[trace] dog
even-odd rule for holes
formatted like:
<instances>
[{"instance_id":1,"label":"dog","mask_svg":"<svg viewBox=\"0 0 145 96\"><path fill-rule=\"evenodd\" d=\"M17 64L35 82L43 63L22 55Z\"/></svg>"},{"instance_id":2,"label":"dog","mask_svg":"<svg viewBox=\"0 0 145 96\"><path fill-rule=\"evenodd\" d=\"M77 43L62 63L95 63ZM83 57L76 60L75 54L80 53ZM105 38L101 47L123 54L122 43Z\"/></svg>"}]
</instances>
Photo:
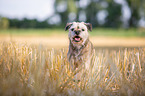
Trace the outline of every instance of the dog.
<instances>
[{"instance_id":1,"label":"dog","mask_svg":"<svg viewBox=\"0 0 145 96\"><path fill-rule=\"evenodd\" d=\"M83 67L88 70L89 70L91 60L93 53L93 45L89 39L89 35L88 31L92 31L92 24L88 23L80 22L74 22L70 23L67 23L65 28L65 32L67 30L69 30L69 35L68 33L69 41L69 49L67 55L68 60L71 65L73 66L73 70L77 70L79 67Z\"/></svg>"}]
</instances>

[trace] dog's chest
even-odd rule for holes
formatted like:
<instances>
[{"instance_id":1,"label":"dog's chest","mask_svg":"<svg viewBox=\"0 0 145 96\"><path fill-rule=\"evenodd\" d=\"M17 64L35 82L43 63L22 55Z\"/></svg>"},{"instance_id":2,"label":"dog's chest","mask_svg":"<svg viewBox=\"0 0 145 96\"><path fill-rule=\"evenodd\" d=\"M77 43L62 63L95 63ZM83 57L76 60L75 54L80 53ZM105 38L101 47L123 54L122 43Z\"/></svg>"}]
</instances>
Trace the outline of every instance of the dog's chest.
<instances>
[{"instance_id":1,"label":"dog's chest","mask_svg":"<svg viewBox=\"0 0 145 96\"><path fill-rule=\"evenodd\" d=\"M84 61L85 60L87 56L86 57L87 53L88 50L80 49L74 49L76 50L72 50L72 59L75 59L76 63L78 61Z\"/></svg>"},{"instance_id":2,"label":"dog's chest","mask_svg":"<svg viewBox=\"0 0 145 96\"><path fill-rule=\"evenodd\" d=\"M81 59L82 55L81 51L74 51L74 52L73 56L77 59Z\"/></svg>"}]
</instances>

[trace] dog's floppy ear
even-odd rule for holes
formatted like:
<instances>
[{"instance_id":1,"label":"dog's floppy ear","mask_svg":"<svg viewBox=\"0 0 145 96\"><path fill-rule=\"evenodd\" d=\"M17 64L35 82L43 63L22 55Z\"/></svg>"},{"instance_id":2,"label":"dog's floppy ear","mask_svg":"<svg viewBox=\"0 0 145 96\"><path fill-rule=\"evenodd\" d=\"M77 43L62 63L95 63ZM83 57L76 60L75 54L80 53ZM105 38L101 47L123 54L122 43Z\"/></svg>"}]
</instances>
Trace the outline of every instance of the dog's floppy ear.
<instances>
[{"instance_id":1,"label":"dog's floppy ear","mask_svg":"<svg viewBox=\"0 0 145 96\"><path fill-rule=\"evenodd\" d=\"M85 25L86 25L88 30L91 31L92 31L92 24L90 23L85 23Z\"/></svg>"},{"instance_id":2,"label":"dog's floppy ear","mask_svg":"<svg viewBox=\"0 0 145 96\"><path fill-rule=\"evenodd\" d=\"M65 29L65 31L69 29L72 25L72 23L67 23Z\"/></svg>"}]
</instances>

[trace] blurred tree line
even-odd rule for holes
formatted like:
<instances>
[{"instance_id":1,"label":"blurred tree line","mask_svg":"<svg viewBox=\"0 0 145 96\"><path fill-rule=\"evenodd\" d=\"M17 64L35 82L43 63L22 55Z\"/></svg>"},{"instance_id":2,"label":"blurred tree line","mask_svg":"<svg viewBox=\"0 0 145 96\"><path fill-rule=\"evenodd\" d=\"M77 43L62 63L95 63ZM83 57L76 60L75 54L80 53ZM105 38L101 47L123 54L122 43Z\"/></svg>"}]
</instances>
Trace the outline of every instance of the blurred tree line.
<instances>
[{"instance_id":1,"label":"blurred tree line","mask_svg":"<svg viewBox=\"0 0 145 96\"><path fill-rule=\"evenodd\" d=\"M14 28L41 28L60 27L65 26L67 22L78 21L88 22L92 23L93 27L105 27L118 28L123 27L127 28L134 27L138 27L140 19L145 20L145 0L55 0L54 7L55 13L50 17L43 21L39 21L36 19L29 19L25 18L22 20L14 19L2 18L1 16L0 21L0 26L4 28L9 28L7 27ZM129 15L129 18L126 20L124 20L123 15L125 8L123 11L124 6L127 6L130 11L127 13L125 13ZM118 3L117 1L122 1L122 3Z\"/></svg>"}]
</instances>

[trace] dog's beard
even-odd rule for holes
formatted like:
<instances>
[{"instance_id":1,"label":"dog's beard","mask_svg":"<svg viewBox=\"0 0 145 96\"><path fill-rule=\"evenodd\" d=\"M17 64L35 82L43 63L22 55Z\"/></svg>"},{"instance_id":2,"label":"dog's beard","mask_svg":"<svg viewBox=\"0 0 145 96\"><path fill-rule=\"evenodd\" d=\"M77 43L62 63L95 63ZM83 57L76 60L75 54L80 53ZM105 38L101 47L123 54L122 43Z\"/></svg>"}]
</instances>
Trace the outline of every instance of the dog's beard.
<instances>
[{"instance_id":1,"label":"dog's beard","mask_svg":"<svg viewBox=\"0 0 145 96\"><path fill-rule=\"evenodd\" d=\"M73 47L76 47L77 49L81 49L80 48L83 44L84 43L84 39L81 37L77 35L73 36L71 39L71 45L72 43Z\"/></svg>"},{"instance_id":2,"label":"dog's beard","mask_svg":"<svg viewBox=\"0 0 145 96\"><path fill-rule=\"evenodd\" d=\"M74 42L81 42L82 40L83 39L79 36L74 36L73 39Z\"/></svg>"}]
</instances>

